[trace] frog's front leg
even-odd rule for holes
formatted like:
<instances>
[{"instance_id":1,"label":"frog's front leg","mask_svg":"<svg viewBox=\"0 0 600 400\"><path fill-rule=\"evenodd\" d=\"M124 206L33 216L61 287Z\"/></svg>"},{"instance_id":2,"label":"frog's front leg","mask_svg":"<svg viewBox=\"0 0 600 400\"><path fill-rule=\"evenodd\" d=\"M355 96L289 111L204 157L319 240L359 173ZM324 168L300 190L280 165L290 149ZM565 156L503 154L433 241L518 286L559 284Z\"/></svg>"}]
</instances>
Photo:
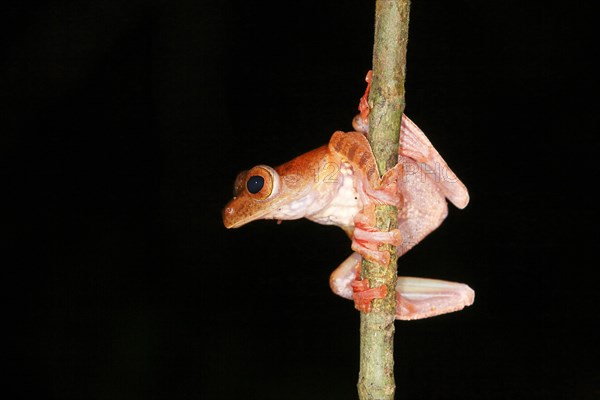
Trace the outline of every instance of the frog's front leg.
<instances>
[{"instance_id":1,"label":"frog's front leg","mask_svg":"<svg viewBox=\"0 0 600 400\"><path fill-rule=\"evenodd\" d=\"M389 231L382 231L377 228L376 223L375 205L381 204L393 205L397 207L401 207L401 197L399 194L397 182L401 165L397 165L387 172L375 189L369 182L363 182L360 190L364 195L365 206L354 218L354 230L352 234L352 249L360 253L363 257L372 262L384 265L388 264L390 260L390 255L388 251L383 251L379 250L380 244L390 244L396 247L400 246L403 242L403 238L399 229L393 229Z\"/></svg>"},{"instance_id":2,"label":"frog's front leg","mask_svg":"<svg viewBox=\"0 0 600 400\"><path fill-rule=\"evenodd\" d=\"M354 227L351 235L353 240L352 248L370 261L381 264L388 264L390 257L389 252L378 250L379 246L386 243L398 246L403 242L398 228L388 232L379 231L375 222L375 205L384 204L400 206L401 200L398 190L398 179L401 166L397 165L380 178L374 156L367 139L361 132L350 132L346 133L339 131L334 133L329 144L329 149L335 158L350 165L353 171L353 180L357 195L361 197L362 210L354 216Z\"/></svg>"},{"instance_id":3,"label":"frog's front leg","mask_svg":"<svg viewBox=\"0 0 600 400\"><path fill-rule=\"evenodd\" d=\"M356 215L354 221L355 226L352 237L352 249L360 254L369 261L383 265L387 265L390 261L390 253L386 250L379 250L380 245L385 244L390 244L398 248L402 243L402 237L399 229L395 229L388 231L380 231L376 226L375 205L369 205L364 208L362 212Z\"/></svg>"}]
</instances>

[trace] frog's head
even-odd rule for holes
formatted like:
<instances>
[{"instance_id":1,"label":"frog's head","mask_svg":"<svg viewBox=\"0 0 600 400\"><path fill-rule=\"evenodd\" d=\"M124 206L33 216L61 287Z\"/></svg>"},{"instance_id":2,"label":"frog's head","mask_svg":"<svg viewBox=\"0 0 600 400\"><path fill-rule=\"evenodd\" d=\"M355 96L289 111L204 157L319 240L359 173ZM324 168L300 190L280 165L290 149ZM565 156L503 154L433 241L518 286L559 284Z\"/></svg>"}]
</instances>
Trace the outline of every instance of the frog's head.
<instances>
[{"instance_id":1,"label":"frog's head","mask_svg":"<svg viewBox=\"0 0 600 400\"><path fill-rule=\"evenodd\" d=\"M304 217L307 210L311 205L321 180L315 178L315 171L322 170L327 150L325 145L275 168L264 165L259 165L238 174L234 186L234 198L223 208L223 221L226 228L237 228L255 220L264 219L290 220Z\"/></svg>"},{"instance_id":2,"label":"frog's head","mask_svg":"<svg viewBox=\"0 0 600 400\"><path fill-rule=\"evenodd\" d=\"M250 222L256 220L266 217L279 202L281 190L281 178L274 168L264 165L258 165L246 171L241 172L237 177L234 184L234 197L225 207L223 211L223 221L226 228L237 228Z\"/></svg>"}]
</instances>

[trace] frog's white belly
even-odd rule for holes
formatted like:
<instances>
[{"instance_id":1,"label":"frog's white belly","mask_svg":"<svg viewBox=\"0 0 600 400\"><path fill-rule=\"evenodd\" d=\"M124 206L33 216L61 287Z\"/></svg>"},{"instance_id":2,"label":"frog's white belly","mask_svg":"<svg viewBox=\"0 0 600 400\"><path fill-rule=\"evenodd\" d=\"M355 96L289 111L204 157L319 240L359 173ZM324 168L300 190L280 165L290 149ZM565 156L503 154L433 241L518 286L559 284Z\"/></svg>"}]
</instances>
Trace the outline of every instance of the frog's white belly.
<instances>
[{"instance_id":1,"label":"frog's white belly","mask_svg":"<svg viewBox=\"0 0 600 400\"><path fill-rule=\"evenodd\" d=\"M354 227L354 217L363 207L361 196L356 189L354 181L355 177L351 168L344 166L340 170L338 177L342 182L337 182L334 194L326 204L315 204L315 207L307 212L306 218L318 223L328 225L335 225L345 227Z\"/></svg>"}]
</instances>

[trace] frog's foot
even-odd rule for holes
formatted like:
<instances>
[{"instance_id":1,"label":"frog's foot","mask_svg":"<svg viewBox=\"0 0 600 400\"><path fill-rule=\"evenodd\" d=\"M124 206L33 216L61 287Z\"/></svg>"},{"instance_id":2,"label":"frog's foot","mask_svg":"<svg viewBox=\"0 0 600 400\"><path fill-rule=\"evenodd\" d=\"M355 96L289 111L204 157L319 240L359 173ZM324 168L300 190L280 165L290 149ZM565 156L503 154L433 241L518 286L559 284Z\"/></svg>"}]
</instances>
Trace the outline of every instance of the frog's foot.
<instances>
[{"instance_id":1,"label":"frog's foot","mask_svg":"<svg viewBox=\"0 0 600 400\"><path fill-rule=\"evenodd\" d=\"M377 299L384 298L387 293L387 287L384 285L374 288L370 288L370 283L368 279L364 279L360 280L360 274L359 269L357 269L356 278L351 284L353 292L353 297L356 309L363 312L367 313L371 311L371 303L373 299Z\"/></svg>"},{"instance_id":2,"label":"frog's foot","mask_svg":"<svg viewBox=\"0 0 600 400\"><path fill-rule=\"evenodd\" d=\"M366 200L365 202L369 204L379 204L390 205L398 207L402 206L402 197L399 188L399 179L403 166L397 163L393 168L389 169L382 178L373 179L369 184L363 184L361 188L365 194Z\"/></svg>"},{"instance_id":3,"label":"frog's foot","mask_svg":"<svg viewBox=\"0 0 600 400\"><path fill-rule=\"evenodd\" d=\"M385 194L386 204L393 205L397 207L400 207L402 203L402 197L399 190L398 181L401 175L402 168L403 168L400 164L396 164L395 166L388 170L385 174L381 179L379 187L377 191Z\"/></svg>"},{"instance_id":4,"label":"frog's foot","mask_svg":"<svg viewBox=\"0 0 600 400\"><path fill-rule=\"evenodd\" d=\"M399 276L396 287L396 319L405 320L413 320L426 318L460 310L467 306L473 305L475 293L470 287L465 284L454 282L440 280Z\"/></svg>"},{"instance_id":5,"label":"frog's foot","mask_svg":"<svg viewBox=\"0 0 600 400\"><path fill-rule=\"evenodd\" d=\"M365 80L367 82L367 86L363 95L360 100L358 108L360 112L363 119L367 119L370 112L370 108L368 102L368 98L372 82L372 70L368 70Z\"/></svg>"},{"instance_id":6,"label":"frog's foot","mask_svg":"<svg viewBox=\"0 0 600 400\"><path fill-rule=\"evenodd\" d=\"M402 237L399 229L394 229L390 231L381 231L376 228L375 215L375 205L370 205L365 207L361 213L357 214L354 221L355 227L353 233L352 249L369 261L383 265L389 264L390 260L390 255L389 251L383 250L379 250L379 246L383 244L390 244L397 247L402 244Z\"/></svg>"},{"instance_id":7,"label":"frog's foot","mask_svg":"<svg viewBox=\"0 0 600 400\"><path fill-rule=\"evenodd\" d=\"M367 87L364 94L360 99L358 108L360 112L359 114L355 116L352 123L355 130L360 132L367 133L369 128L368 121L368 117L370 112L370 108L368 102L368 96L370 91L372 80L372 72L373 71L369 70L365 78L366 83L367 81Z\"/></svg>"}]
</instances>

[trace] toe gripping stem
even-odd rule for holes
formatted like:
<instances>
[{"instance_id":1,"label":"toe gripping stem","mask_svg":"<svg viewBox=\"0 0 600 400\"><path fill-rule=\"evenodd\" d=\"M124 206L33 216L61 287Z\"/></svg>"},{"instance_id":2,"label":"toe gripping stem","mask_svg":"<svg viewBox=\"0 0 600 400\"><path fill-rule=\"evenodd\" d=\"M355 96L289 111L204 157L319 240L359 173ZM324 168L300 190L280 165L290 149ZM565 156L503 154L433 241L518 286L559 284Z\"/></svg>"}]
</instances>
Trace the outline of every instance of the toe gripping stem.
<instances>
[{"instance_id":1,"label":"toe gripping stem","mask_svg":"<svg viewBox=\"0 0 600 400\"><path fill-rule=\"evenodd\" d=\"M384 298L387 294L387 287L384 285L374 288L370 288L370 283L368 279L360 280L360 271L357 270L356 278L351 284L353 291L353 297L356 309L363 312L367 313L371 311L372 305L371 303L373 299L377 299Z\"/></svg>"}]
</instances>

